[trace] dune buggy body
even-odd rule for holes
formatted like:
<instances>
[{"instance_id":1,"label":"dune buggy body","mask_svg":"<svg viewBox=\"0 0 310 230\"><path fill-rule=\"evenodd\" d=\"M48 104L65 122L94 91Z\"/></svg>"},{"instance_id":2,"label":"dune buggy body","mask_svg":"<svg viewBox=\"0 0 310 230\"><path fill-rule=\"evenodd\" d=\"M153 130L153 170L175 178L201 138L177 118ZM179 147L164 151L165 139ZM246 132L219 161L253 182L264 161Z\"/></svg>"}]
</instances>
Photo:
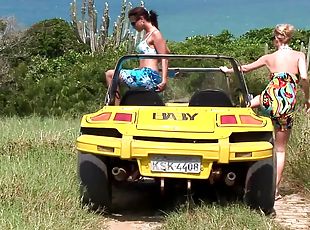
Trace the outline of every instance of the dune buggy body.
<instances>
[{"instance_id":1,"label":"dune buggy body","mask_svg":"<svg viewBox=\"0 0 310 230\"><path fill-rule=\"evenodd\" d=\"M123 57L118 61L113 81L107 92L104 107L97 112L84 115L81 122L80 136L77 138L78 162L78 172L81 185L81 194L82 202L86 204L92 204L95 209L104 207L108 209L112 207L111 197L113 182L136 181L143 177L152 178L160 182L160 186L164 189L165 181L171 178L186 180L188 188L194 179L202 181L211 185L223 184L229 188L239 187L240 194L246 203L255 208L260 208L266 212L270 212L274 206L275 186L275 157L273 153L273 125L269 118L257 115L249 106L250 98L243 75L238 68L238 63L234 58L218 55L128 55ZM164 58L169 59L169 85L165 91L161 93L139 89L121 88L120 105L115 105L116 93L119 83L118 74L121 68L133 68L141 58ZM229 65L233 67L234 73L226 76L218 67L222 65Z\"/></svg>"}]
</instances>

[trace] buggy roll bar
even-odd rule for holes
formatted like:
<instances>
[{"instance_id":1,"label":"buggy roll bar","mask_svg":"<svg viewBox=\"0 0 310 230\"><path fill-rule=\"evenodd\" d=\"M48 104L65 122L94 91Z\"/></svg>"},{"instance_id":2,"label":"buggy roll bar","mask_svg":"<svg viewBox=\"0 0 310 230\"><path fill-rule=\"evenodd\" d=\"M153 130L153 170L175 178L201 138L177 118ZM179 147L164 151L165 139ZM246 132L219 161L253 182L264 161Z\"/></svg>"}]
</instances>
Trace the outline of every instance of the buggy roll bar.
<instances>
[{"instance_id":1,"label":"buggy roll bar","mask_svg":"<svg viewBox=\"0 0 310 230\"><path fill-rule=\"evenodd\" d=\"M198 59L220 59L225 60L230 62L235 73L240 81L242 90L247 93L244 95L247 104L250 103L250 98L246 84L244 79L243 72L239 71L238 65L240 66L239 62L235 59L231 57L223 55L193 55L171 54L128 54L130 55L125 55L120 58L117 63L115 69L114 75L111 84L108 88L107 93L105 99L105 105L115 105L115 96L117 88L119 81L119 73L122 68L122 64L127 60L133 59L137 60L144 59ZM211 72L218 71L222 71L218 68L180 68L177 67L173 68L168 68L168 70L180 70L188 72L192 72L213 71Z\"/></svg>"}]
</instances>

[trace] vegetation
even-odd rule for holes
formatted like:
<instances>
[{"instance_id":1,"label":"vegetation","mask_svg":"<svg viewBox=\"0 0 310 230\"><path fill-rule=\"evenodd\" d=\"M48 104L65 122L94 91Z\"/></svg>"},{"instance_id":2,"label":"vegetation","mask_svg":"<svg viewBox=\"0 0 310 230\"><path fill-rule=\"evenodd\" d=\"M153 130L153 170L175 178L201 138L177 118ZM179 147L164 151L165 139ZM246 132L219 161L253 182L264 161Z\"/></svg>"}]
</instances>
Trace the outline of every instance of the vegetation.
<instances>
[{"instance_id":1,"label":"vegetation","mask_svg":"<svg viewBox=\"0 0 310 230\"><path fill-rule=\"evenodd\" d=\"M103 53L99 52L91 53L90 48L86 45L78 42L72 27L61 19L52 19L39 22L24 32L22 38L14 41L11 49L4 47L2 54L3 62L8 66L7 71L0 75L0 105L2 109L0 115L18 115L23 116L35 113L44 116L55 115L60 116L66 114L71 116L81 114L100 107L104 99L106 87L103 75L104 71L114 67L116 61L121 55L126 53L126 47L110 48ZM265 43L270 43L269 38L256 38L269 29L253 31L236 38L227 31L215 36L211 35L205 36L194 36L182 42L168 42L172 53L187 54L222 54L232 56L243 63L253 60L264 53ZM260 93L266 83L266 71L260 70L246 76L250 91L254 94ZM293 44L297 46L302 42L306 43L310 31L297 33L298 42L294 40Z\"/></svg>"},{"instance_id":2,"label":"vegetation","mask_svg":"<svg viewBox=\"0 0 310 230\"><path fill-rule=\"evenodd\" d=\"M92 56L84 53L81 54L74 51L71 51L58 58L51 59L38 55L31 58L28 65L24 63L19 64L14 70L14 76L15 82L8 85L4 86L0 96L0 103L3 109L1 112L4 114L9 114L28 115L34 113L45 116L60 115L65 111L67 115L75 115L94 109L98 109L101 105L104 99L105 90L103 76L104 66L108 66L112 68L112 61L107 54L103 59L103 55L96 55Z\"/></svg>"},{"instance_id":3,"label":"vegetation","mask_svg":"<svg viewBox=\"0 0 310 230\"><path fill-rule=\"evenodd\" d=\"M299 112L295 114L294 126L293 129L288 146L288 155L287 153L288 160L285 172L287 177L292 181L296 182L302 187L306 189L310 195L310 168L309 170L310 162L310 149L308 140L310 140L310 118L309 114L305 114L305 111L302 111L303 108L301 107Z\"/></svg>"},{"instance_id":4,"label":"vegetation","mask_svg":"<svg viewBox=\"0 0 310 230\"><path fill-rule=\"evenodd\" d=\"M0 72L0 89L1 91L1 86L6 83L9 84L13 81L11 74L10 76L10 72L12 69L12 59L18 54L14 52L7 52L8 50L13 49L14 49L15 45L19 42L22 35L22 32L20 32L17 25L14 17L8 17L6 18L0 18L0 63L1 67ZM9 53L9 55L6 54Z\"/></svg>"},{"instance_id":5,"label":"vegetation","mask_svg":"<svg viewBox=\"0 0 310 230\"><path fill-rule=\"evenodd\" d=\"M2 55L11 67L9 71L1 77L0 83L0 105L2 109L0 114L5 115L11 115L16 114L22 116L34 113L45 116L56 115L62 115L65 110L67 115L76 115L99 107L103 101L105 91L103 73L106 68L113 68L117 58L125 52L121 49L111 49L104 54L90 54L86 48L87 46L78 42L75 36L73 29L64 20L56 19L42 21L34 25L23 34L22 38L14 47L14 49L5 48Z\"/></svg>"},{"instance_id":6,"label":"vegetation","mask_svg":"<svg viewBox=\"0 0 310 230\"><path fill-rule=\"evenodd\" d=\"M193 229L197 230L210 229L210 230L227 229L237 230L242 229L255 229L259 230L272 229L282 229L281 227L272 222L272 220L267 218L259 213L251 211L250 209L244 206L239 204L229 205L225 207L216 205L203 205L199 207L195 207L192 209L186 209L185 207L168 215L162 229L167 230L182 230Z\"/></svg>"},{"instance_id":7,"label":"vegetation","mask_svg":"<svg viewBox=\"0 0 310 230\"><path fill-rule=\"evenodd\" d=\"M81 19L78 18L78 10L76 0L73 0L71 4L71 16L72 24L78 38L81 42L90 46L91 52L104 52L113 46L113 48L126 47L130 53L143 38L144 32L142 31L140 32L136 31L135 34L130 31L130 24L129 20L127 16L128 12L132 7L131 2L127 2L127 0L122 0L120 14L117 18L116 22L114 22L112 31L110 28L109 4L106 1L101 20L100 25L98 25L98 12L96 8L94 0L82 0L81 13ZM144 6L144 2L142 0L139 6ZM113 33L109 34L110 30Z\"/></svg>"},{"instance_id":8,"label":"vegetation","mask_svg":"<svg viewBox=\"0 0 310 230\"><path fill-rule=\"evenodd\" d=\"M79 126L79 119L50 118L41 118L34 116L24 118L14 117L3 117L0 121L0 129L4 132L0 133L0 179L0 204L1 208L0 215L0 229L105 229L107 220L103 216L89 212L80 207L78 198L79 188L76 176L76 155L74 146ZM211 205L207 206L195 207L190 210L184 208L168 214L163 229L186 229L190 227L196 229L218 229L221 225L225 230L228 225L232 229L278 229L271 219L253 211L242 205L236 205L225 207Z\"/></svg>"},{"instance_id":9,"label":"vegetation","mask_svg":"<svg viewBox=\"0 0 310 230\"><path fill-rule=\"evenodd\" d=\"M2 109L0 115L13 115L26 116L34 113L43 116L55 115L60 116L65 115L75 116L100 107L104 99L106 88L103 74L105 70L113 68L118 58L127 52L127 46L116 46L114 39L119 40L119 37L110 39L111 45L105 46L104 52L93 52L89 43L84 44L77 36L75 27L61 19L50 19L36 23L18 36L14 36L11 32L12 39L7 40L8 34L1 39L0 46L1 53L0 60L4 67L0 73L0 105ZM181 54L222 54L234 57L242 63L253 61L265 52L266 42L271 48L271 27L258 30L253 30L239 37L235 37L227 30L217 35L197 36L191 37L182 42L169 42L169 47L172 53ZM258 94L266 84L266 71L260 70L247 75L246 77L250 91L254 94ZM294 48L299 48L301 44L306 44L310 35L310 31L297 31L292 43ZM2 21L2 27L8 25L7 21Z\"/></svg>"},{"instance_id":10,"label":"vegetation","mask_svg":"<svg viewBox=\"0 0 310 230\"><path fill-rule=\"evenodd\" d=\"M101 229L105 221L101 216L86 212L78 205L78 187L76 179L76 158L74 148L74 143L78 133L79 118L81 114L96 110L102 106L106 89L103 74L105 70L113 68L118 58L127 52L127 46L107 46L103 51L93 52L89 43L84 44L77 36L74 26L60 19L45 20L37 23L25 31L14 30L14 20L0 19L0 63L2 67L0 71L0 130L0 176L0 204L2 208L0 212L0 229L70 229ZM246 63L256 59L265 52L266 43L271 47L271 28L250 31L239 37L235 37L227 30L217 35L193 36L181 42L169 41L168 45L172 53L181 54L221 54L235 57L241 63ZM167 216L163 229L199 229L199 226L206 226L211 229L225 228L238 229L258 229L277 228L271 220L249 210L241 205L223 207L211 206L196 207L192 210L182 209ZM306 140L310 140L310 120L299 105L288 150L288 162L285 173L287 178L295 181L310 191L310 147ZM251 93L258 94L266 84L267 70L263 69L246 75L246 80ZM291 45L298 50L302 44L307 44L310 31L297 30Z\"/></svg>"},{"instance_id":11,"label":"vegetation","mask_svg":"<svg viewBox=\"0 0 310 230\"><path fill-rule=\"evenodd\" d=\"M104 225L105 220L99 216L85 211L79 206L78 193L78 186L76 176L76 162L74 148L74 141L78 133L78 120L30 117L26 119L21 119L17 117L2 118L0 122L0 127L2 131L0 135L0 198L0 204L1 208L0 215L0 229L98 229Z\"/></svg>"},{"instance_id":12,"label":"vegetation","mask_svg":"<svg viewBox=\"0 0 310 230\"><path fill-rule=\"evenodd\" d=\"M68 51L74 51L79 52L86 51L87 47L77 41L74 31L68 23L63 20L59 19L51 19L49 20L45 20L35 24L32 26L25 32L23 41L19 45L20 50L28 55L33 56L39 55L48 58L55 58L59 57L63 55Z\"/></svg>"}]
</instances>

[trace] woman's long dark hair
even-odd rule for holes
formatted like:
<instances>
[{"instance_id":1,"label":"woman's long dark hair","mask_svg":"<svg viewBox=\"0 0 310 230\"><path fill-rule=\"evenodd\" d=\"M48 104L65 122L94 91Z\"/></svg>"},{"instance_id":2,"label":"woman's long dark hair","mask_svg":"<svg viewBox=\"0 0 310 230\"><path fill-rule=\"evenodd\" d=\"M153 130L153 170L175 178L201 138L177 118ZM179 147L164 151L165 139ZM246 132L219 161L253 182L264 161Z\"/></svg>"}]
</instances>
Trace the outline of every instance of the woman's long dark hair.
<instances>
[{"instance_id":1,"label":"woman's long dark hair","mask_svg":"<svg viewBox=\"0 0 310 230\"><path fill-rule=\"evenodd\" d=\"M136 7L129 10L128 15L128 17L134 16L137 19L142 16L146 21L151 22L153 26L154 26L158 29L159 29L158 25L158 21L157 19L158 15L155 11L151 10L149 11L143 7Z\"/></svg>"}]
</instances>

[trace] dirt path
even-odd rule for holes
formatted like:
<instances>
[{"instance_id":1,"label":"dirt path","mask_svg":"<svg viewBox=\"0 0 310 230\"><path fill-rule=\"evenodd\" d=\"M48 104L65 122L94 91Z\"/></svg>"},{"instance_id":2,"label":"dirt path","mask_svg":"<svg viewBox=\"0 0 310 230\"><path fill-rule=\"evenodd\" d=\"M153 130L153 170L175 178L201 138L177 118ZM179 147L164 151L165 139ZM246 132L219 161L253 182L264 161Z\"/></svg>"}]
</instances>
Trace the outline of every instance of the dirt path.
<instances>
[{"instance_id":1,"label":"dirt path","mask_svg":"<svg viewBox=\"0 0 310 230\"><path fill-rule=\"evenodd\" d=\"M153 222L135 221L128 221L120 222L112 220L110 221L109 222L109 230L154 230L159 228L161 224L160 222Z\"/></svg>"},{"instance_id":2,"label":"dirt path","mask_svg":"<svg viewBox=\"0 0 310 230\"><path fill-rule=\"evenodd\" d=\"M285 228L294 230L305 229L310 229L310 199L305 196L302 192L295 192L301 190L295 187L290 184L286 183L280 191L283 196L282 199L275 202L275 208L276 214L275 221Z\"/></svg>"},{"instance_id":3,"label":"dirt path","mask_svg":"<svg viewBox=\"0 0 310 230\"><path fill-rule=\"evenodd\" d=\"M159 227L163 219L163 213L158 210L156 195L157 190L153 183L147 183L147 182L140 185L125 185L126 188L122 187L121 189L114 188L115 197L112 197L113 201L114 208L113 213L109 216L108 225L108 230L153 230Z\"/></svg>"}]
</instances>

